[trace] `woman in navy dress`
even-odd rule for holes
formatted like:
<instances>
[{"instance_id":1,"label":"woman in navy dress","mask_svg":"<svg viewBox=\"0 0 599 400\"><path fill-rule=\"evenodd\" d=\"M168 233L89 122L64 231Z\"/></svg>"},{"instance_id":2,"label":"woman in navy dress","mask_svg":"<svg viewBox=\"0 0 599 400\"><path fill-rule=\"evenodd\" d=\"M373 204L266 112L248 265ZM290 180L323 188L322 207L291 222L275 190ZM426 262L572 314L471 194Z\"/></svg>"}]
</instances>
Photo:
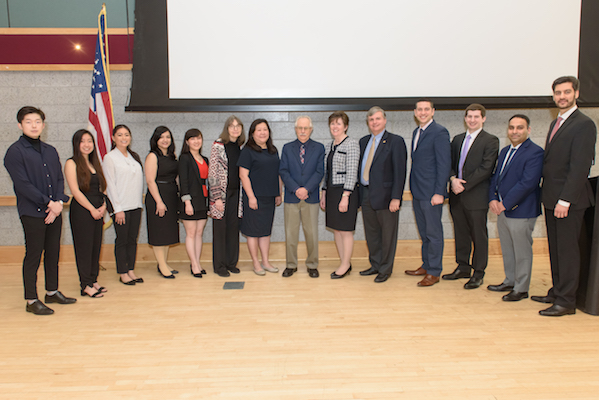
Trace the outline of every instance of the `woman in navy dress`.
<instances>
[{"instance_id":1,"label":"woman in navy dress","mask_svg":"<svg viewBox=\"0 0 599 400\"><path fill-rule=\"evenodd\" d=\"M170 267L167 262L169 246L179 243L178 209L179 201L178 187L176 181L178 174L178 162L175 155L175 147L171 132L164 126L159 126L155 130L150 140L150 152L146 158L144 171L148 190L145 199L148 238L148 242L152 247L157 263L158 272L165 278L174 279L174 274L179 272Z\"/></svg>"},{"instance_id":2,"label":"woman in navy dress","mask_svg":"<svg viewBox=\"0 0 599 400\"><path fill-rule=\"evenodd\" d=\"M77 267L79 275L82 296L86 295L94 298L102 297L106 289L98 284L97 280L99 272L99 260L102 241L103 217L106 210L106 184L101 165L98 158L93 137L89 131L82 129L76 132L72 138L73 150L73 157L67 160L65 167L65 176L73 197L71 202L69 216Z\"/></svg>"},{"instance_id":3,"label":"woman in navy dress","mask_svg":"<svg viewBox=\"0 0 599 400\"><path fill-rule=\"evenodd\" d=\"M272 272L278 272L277 268L272 266L269 260L270 239L274 217L275 207L281 204L281 186L278 174L280 160L277 149L272 142L270 127L265 119L257 119L250 125L248 142L242 151L238 162L240 179L242 183L243 193L243 217L241 223L241 231L247 238L247 244L252 259L254 271L257 275L265 275L265 271ZM260 250L262 263L257 258Z\"/></svg>"}]
</instances>

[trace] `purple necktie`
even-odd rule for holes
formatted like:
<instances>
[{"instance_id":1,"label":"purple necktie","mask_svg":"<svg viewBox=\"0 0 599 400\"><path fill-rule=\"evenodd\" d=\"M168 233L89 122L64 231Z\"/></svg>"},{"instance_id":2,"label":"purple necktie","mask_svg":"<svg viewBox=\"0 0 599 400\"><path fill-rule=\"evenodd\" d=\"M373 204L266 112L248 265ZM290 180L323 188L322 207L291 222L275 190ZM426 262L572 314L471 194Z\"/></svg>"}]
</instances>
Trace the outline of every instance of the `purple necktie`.
<instances>
[{"instance_id":1,"label":"purple necktie","mask_svg":"<svg viewBox=\"0 0 599 400\"><path fill-rule=\"evenodd\" d=\"M305 146L303 143L300 147L300 153L299 153L301 164L303 165L305 161Z\"/></svg>"},{"instance_id":2,"label":"purple necktie","mask_svg":"<svg viewBox=\"0 0 599 400\"><path fill-rule=\"evenodd\" d=\"M463 167L468 151L468 147L471 139L471 135L469 133L466 137L461 153L459 161L458 172L458 178L462 180L463 172Z\"/></svg>"}]
</instances>

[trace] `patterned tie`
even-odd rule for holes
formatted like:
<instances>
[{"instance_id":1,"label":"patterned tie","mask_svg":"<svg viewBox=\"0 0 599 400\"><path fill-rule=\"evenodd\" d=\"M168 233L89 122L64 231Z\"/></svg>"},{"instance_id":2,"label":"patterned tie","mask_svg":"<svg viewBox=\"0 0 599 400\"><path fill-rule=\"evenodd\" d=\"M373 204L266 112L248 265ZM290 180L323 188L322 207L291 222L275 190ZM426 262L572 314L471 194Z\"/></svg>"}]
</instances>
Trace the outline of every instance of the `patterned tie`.
<instances>
[{"instance_id":1,"label":"patterned tie","mask_svg":"<svg viewBox=\"0 0 599 400\"><path fill-rule=\"evenodd\" d=\"M414 151L416 150L418 142L420 138L423 133L423 130L420 128L417 133L414 139L413 150Z\"/></svg>"},{"instance_id":2,"label":"patterned tie","mask_svg":"<svg viewBox=\"0 0 599 400\"><path fill-rule=\"evenodd\" d=\"M552 140L554 136L559 129L563 120L563 118L562 117L558 117L553 129L550 135L549 142L549 144Z\"/></svg>"},{"instance_id":3,"label":"patterned tie","mask_svg":"<svg viewBox=\"0 0 599 400\"><path fill-rule=\"evenodd\" d=\"M462 148L462 150L459 161L458 172L458 178L462 180L463 172L463 166L469 149L468 148L471 139L471 135L469 133L466 137L466 139Z\"/></svg>"},{"instance_id":4,"label":"patterned tie","mask_svg":"<svg viewBox=\"0 0 599 400\"><path fill-rule=\"evenodd\" d=\"M369 182L369 173L372 163L374 154L375 146L375 140L373 137L371 144L371 145L364 169L363 174L363 179L365 182Z\"/></svg>"},{"instance_id":5,"label":"patterned tie","mask_svg":"<svg viewBox=\"0 0 599 400\"><path fill-rule=\"evenodd\" d=\"M300 147L300 151L299 155L302 166L303 165L305 161L305 146L303 143Z\"/></svg>"}]
</instances>

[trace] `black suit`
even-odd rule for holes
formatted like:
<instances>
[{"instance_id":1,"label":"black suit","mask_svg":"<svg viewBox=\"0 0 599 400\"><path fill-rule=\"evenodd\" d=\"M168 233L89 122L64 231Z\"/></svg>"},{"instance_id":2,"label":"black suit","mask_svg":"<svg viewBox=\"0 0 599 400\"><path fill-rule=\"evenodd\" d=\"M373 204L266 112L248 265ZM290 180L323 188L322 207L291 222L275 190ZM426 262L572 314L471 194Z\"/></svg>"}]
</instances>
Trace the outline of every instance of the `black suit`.
<instances>
[{"instance_id":1,"label":"black suit","mask_svg":"<svg viewBox=\"0 0 599 400\"><path fill-rule=\"evenodd\" d=\"M450 210L454 224L456 259L459 271L470 273L473 268L475 278L482 278L488 262L488 239L487 224L489 183L495 167L499 148L499 141L497 137L482 130L472 142L465 159L462 171L462 178L466 181L463 185L465 190L457 195L450 189L449 198ZM456 136L451 142L452 164L451 176L458 176L459 162L462 150L462 145L466 137L466 132ZM471 261L472 244L474 244L474 250Z\"/></svg>"},{"instance_id":2,"label":"black suit","mask_svg":"<svg viewBox=\"0 0 599 400\"><path fill-rule=\"evenodd\" d=\"M550 127L546 143L543 170L542 201L544 205L553 284L547 296L555 299L555 304L572 309L575 307L580 267L580 252L578 243L585 209L595 202L587 177L595 154L596 128L594 122L577 109L564 121L550 143L549 138L557 119L553 121ZM556 218L553 213L559 199L570 203L567 218Z\"/></svg>"},{"instance_id":3,"label":"black suit","mask_svg":"<svg viewBox=\"0 0 599 400\"><path fill-rule=\"evenodd\" d=\"M361 185L362 209L366 241L369 251L369 260L373 268L377 270L379 274L391 274L396 250L398 230L399 211L393 213L389 210L390 200L397 199L401 202L405 184L406 174L407 151L404 139L400 136L384 131L374 154L369 172L369 179L368 186ZM368 135L360 138L360 179L362 179L363 171L362 164L366 147L371 139L372 135Z\"/></svg>"}]
</instances>

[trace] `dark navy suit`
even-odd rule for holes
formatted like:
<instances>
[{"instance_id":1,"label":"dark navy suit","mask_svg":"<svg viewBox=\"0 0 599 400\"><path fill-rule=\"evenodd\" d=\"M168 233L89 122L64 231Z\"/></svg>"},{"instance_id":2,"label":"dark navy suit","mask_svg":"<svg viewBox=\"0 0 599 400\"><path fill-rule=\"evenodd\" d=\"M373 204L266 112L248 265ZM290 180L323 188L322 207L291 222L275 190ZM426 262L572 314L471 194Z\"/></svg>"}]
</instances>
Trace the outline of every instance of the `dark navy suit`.
<instances>
[{"instance_id":1,"label":"dark navy suit","mask_svg":"<svg viewBox=\"0 0 599 400\"><path fill-rule=\"evenodd\" d=\"M420 136L415 152L412 145L412 163L410 175L410 187L413 198L413 207L418 228L422 243L422 268L426 270L428 274L439 277L442 271L443 241L443 227L441 221L443 203L432 207L431 198L436 194L447 196L447 182L449 178L451 166L451 157L449 133L446 128L438 124L434 120ZM416 134L421 127L414 129L412 143Z\"/></svg>"}]
</instances>

